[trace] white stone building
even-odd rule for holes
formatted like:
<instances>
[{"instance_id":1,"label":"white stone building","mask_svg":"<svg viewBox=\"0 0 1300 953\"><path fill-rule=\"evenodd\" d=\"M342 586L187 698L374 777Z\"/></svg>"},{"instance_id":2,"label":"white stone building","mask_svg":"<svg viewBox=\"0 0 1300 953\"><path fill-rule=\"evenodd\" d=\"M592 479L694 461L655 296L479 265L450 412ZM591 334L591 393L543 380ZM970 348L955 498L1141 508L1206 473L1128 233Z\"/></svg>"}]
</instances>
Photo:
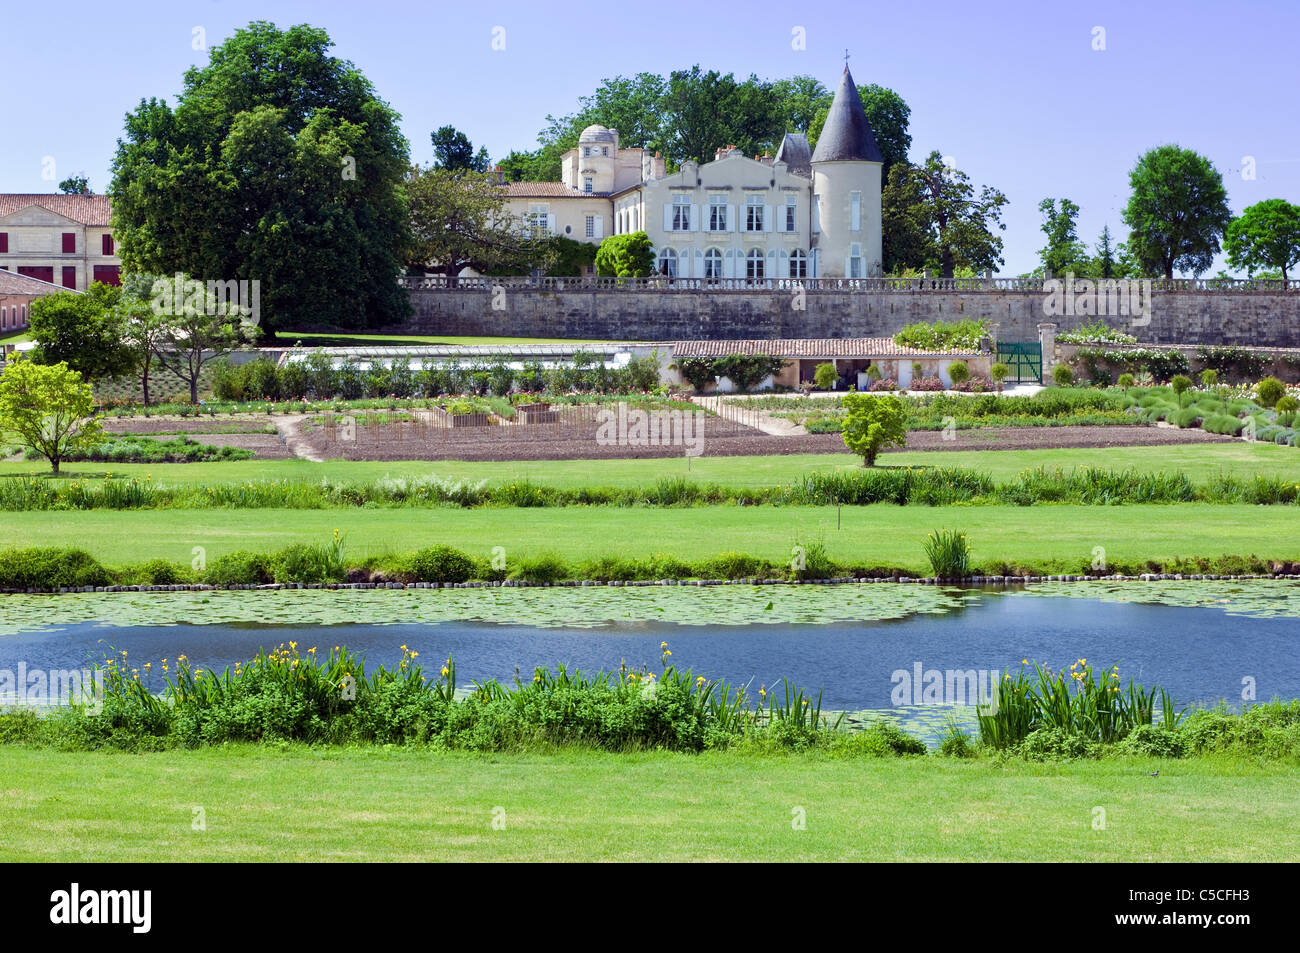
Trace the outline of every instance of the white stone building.
<instances>
[{"instance_id":1,"label":"white stone building","mask_svg":"<svg viewBox=\"0 0 1300 953\"><path fill-rule=\"evenodd\" d=\"M72 290L84 291L95 281L120 285L121 262L117 255L111 227L111 204L108 196L67 194L0 194L0 269Z\"/></svg>"},{"instance_id":2,"label":"white stone building","mask_svg":"<svg viewBox=\"0 0 1300 953\"><path fill-rule=\"evenodd\" d=\"M815 151L803 133L786 133L775 156L748 157L730 146L718 149L711 163L688 162L669 176L662 157L639 148L620 149L617 131L593 124L581 132L578 146L562 156L562 182L505 184L508 208L537 233L599 243L606 235L645 231L653 243L659 272L670 277L769 284L783 279L876 277L882 275L881 174L883 160L850 73L846 66Z\"/></svg>"}]
</instances>

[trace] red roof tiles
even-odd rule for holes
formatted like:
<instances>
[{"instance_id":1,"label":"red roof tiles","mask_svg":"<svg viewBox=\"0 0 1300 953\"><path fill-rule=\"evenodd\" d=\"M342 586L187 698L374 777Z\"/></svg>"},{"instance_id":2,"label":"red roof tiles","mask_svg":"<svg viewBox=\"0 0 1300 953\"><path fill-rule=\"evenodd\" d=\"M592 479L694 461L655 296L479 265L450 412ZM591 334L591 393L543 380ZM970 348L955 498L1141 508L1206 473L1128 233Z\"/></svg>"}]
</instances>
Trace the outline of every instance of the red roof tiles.
<instances>
[{"instance_id":1,"label":"red roof tiles","mask_svg":"<svg viewBox=\"0 0 1300 953\"><path fill-rule=\"evenodd\" d=\"M844 358L899 357L974 356L976 352L936 352L898 345L890 338L825 338L821 339L731 340L681 341L673 343L674 353L678 356L721 357L733 354L751 355L764 354L776 357L799 358L840 357Z\"/></svg>"},{"instance_id":2,"label":"red roof tiles","mask_svg":"<svg viewBox=\"0 0 1300 953\"><path fill-rule=\"evenodd\" d=\"M95 226L108 226L111 221L111 201L106 195L49 194L38 193L34 194L0 194L0 218L31 206L37 205L84 225Z\"/></svg>"}]
</instances>

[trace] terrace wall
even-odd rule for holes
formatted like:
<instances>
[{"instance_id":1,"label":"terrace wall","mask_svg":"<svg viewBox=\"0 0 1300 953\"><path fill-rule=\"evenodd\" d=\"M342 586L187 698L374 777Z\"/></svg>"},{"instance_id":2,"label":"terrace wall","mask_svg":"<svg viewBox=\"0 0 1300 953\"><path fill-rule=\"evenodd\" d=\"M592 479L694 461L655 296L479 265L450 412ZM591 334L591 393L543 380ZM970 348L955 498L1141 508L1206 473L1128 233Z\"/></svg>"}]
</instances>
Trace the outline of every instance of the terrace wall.
<instances>
[{"instance_id":1,"label":"terrace wall","mask_svg":"<svg viewBox=\"0 0 1300 953\"><path fill-rule=\"evenodd\" d=\"M820 280L801 294L789 287L715 287L682 280L667 288L658 278L614 286L607 280L460 279L455 287L430 279L405 279L415 313L407 327L410 332L473 336L557 337L645 341L851 337L888 337L910 322L982 318L999 325L998 338L1009 341L1038 341L1038 323L1051 321L1063 332L1100 319L1093 315L1046 315L1042 283L1022 280L881 280L857 284ZM1100 317L1151 344L1230 344L1251 347L1300 347L1300 281L1271 289L1263 283L1157 282L1152 292L1150 323L1134 326L1126 316Z\"/></svg>"}]
</instances>

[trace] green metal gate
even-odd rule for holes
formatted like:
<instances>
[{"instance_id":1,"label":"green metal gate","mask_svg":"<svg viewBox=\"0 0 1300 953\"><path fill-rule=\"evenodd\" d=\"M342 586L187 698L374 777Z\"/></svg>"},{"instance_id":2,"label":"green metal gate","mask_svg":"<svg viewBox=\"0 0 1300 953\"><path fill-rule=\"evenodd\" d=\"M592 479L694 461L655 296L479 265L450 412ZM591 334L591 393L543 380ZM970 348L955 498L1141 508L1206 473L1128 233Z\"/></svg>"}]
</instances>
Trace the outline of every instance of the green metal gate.
<instances>
[{"instance_id":1,"label":"green metal gate","mask_svg":"<svg viewBox=\"0 0 1300 953\"><path fill-rule=\"evenodd\" d=\"M1006 383L1042 383L1042 350L1040 342L1008 342L998 341L997 346L997 360L1010 368Z\"/></svg>"}]
</instances>

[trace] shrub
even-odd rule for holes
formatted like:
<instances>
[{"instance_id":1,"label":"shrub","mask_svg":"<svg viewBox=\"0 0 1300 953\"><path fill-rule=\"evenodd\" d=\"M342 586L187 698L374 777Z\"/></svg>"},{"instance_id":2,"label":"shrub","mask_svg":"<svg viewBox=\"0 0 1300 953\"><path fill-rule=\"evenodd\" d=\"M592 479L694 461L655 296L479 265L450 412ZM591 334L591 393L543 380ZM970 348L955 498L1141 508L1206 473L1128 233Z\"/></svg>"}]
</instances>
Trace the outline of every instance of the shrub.
<instances>
[{"instance_id":1,"label":"shrub","mask_svg":"<svg viewBox=\"0 0 1300 953\"><path fill-rule=\"evenodd\" d=\"M1009 375L1010 371L1009 365L1002 362L997 362L992 365L990 369L990 377L997 387L998 390L1001 390L1004 382Z\"/></svg>"},{"instance_id":2,"label":"shrub","mask_svg":"<svg viewBox=\"0 0 1300 953\"><path fill-rule=\"evenodd\" d=\"M1129 373L1122 373L1118 378L1116 384L1121 388L1126 391L1134 386L1134 376Z\"/></svg>"},{"instance_id":3,"label":"shrub","mask_svg":"<svg viewBox=\"0 0 1300 953\"><path fill-rule=\"evenodd\" d=\"M561 556L551 553L545 553L540 555L521 559L510 574L511 579L533 583L551 583L568 578L570 574L569 567Z\"/></svg>"},{"instance_id":4,"label":"shrub","mask_svg":"<svg viewBox=\"0 0 1300 953\"><path fill-rule=\"evenodd\" d=\"M1179 732L1163 725L1143 724L1133 729L1117 746L1120 751L1127 754L1164 758L1182 758L1186 752L1186 740Z\"/></svg>"},{"instance_id":5,"label":"shrub","mask_svg":"<svg viewBox=\"0 0 1300 953\"><path fill-rule=\"evenodd\" d=\"M926 744L919 739L907 734L892 721L881 720L872 724L862 732L860 744L865 752L879 756L923 755L927 753Z\"/></svg>"},{"instance_id":6,"label":"shrub","mask_svg":"<svg viewBox=\"0 0 1300 953\"><path fill-rule=\"evenodd\" d=\"M1286 393L1285 385L1275 377L1269 376L1260 381L1255 388L1256 399L1263 407L1273 407Z\"/></svg>"},{"instance_id":7,"label":"shrub","mask_svg":"<svg viewBox=\"0 0 1300 953\"><path fill-rule=\"evenodd\" d=\"M1201 418L1200 413L1194 408L1187 408L1177 411L1173 416L1173 422L1180 428L1190 428L1195 426Z\"/></svg>"},{"instance_id":8,"label":"shrub","mask_svg":"<svg viewBox=\"0 0 1300 953\"><path fill-rule=\"evenodd\" d=\"M17 589L37 588L50 589L109 585L108 572L88 553L80 549L47 547L0 550L0 588Z\"/></svg>"},{"instance_id":9,"label":"shrub","mask_svg":"<svg viewBox=\"0 0 1300 953\"><path fill-rule=\"evenodd\" d=\"M916 323L906 326L894 335L894 341L901 346L917 348L923 350L951 353L978 351L983 338L987 336L987 327L984 319L974 320L967 319L958 322Z\"/></svg>"},{"instance_id":10,"label":"shrub","mask_svg":"<svg viewBox=\"0 0 1300 953\"><path fill-rule=\"evenodd\" d=\"M818 365L815 370L813 382L818 389L825 390L833 390L838 379L838 375L834 363L827 362Z\"/></svg>"},{"instance_id":11,"label":"shrub","mask_svg":"<svg viewBox=\"0 0 1300 953\"><path fill-rule=\"evenodd\" d=\"M928 535L923 547L934 575L941 578L964 578L971 575L970 550L966 534L941 529Z\"/></svg>"},{"instance_id":12,"label":"shrub","mask_svg":"<svg viewBox=\"0 0 1300 953\"><path fill-rule=\"evenodd\" d=\"M872 466L881 450L887 446L903 446L906 441L906 410L902 402L893 395L871 396L858 393L849 393L841 399L847 411L842 430L843 438L846 447L863 458L864 466Z\"/></svg>"},{"instance_id":13,"label":"shrub","mask_svg":"<svg viewBox=\"0 0 1300 953\"><path fill-rule=\"evenodd\" d=\"M700 568L700 574L703 578L716 579L739 579L763 576L767 568L766 564L757 558L743 553L729 551L718 554L704 561Z\"/></svg>"},{"instance_id":14,"label":"shrub","mask_svg":"<svg viewBox=\"0 0 1300 953\"><path fill-rule=\"evenodd\" d=\"M217 558L206 571L205 579L209 584L221 586L230 585L265 584L273 581L274 575L272 561L267 555L248 551L236 551Z\"/></svg>"},{"instance_id":15,"label":"shrub","mask_svg":"<svg viewBox=\"0 0 1300 953\"><path fill-rule=\"evenodd\" d=\"M345 577L342 542L336 531L334 540L326 545L308 544L296 544L281 551L270 561L274 581L281 583L322 583L343 581Z\"/></svg>"},{"instance_id":16,"label":"shrub","mask_svg":"<svg viewBox=\"0 0 1300 953\"><path fill-rule=\"evenodd\" d=\"M1274 405L1275 410L1281 419L1282 415L1288 415L1296 413L1300 408L1300 401L1294 396L1286 394L1277 399Z\"/></svg>"},{"instance_id":17,"label":"shrub","mask_svg":"<svg viewBox=\"0 0 1300 953\"><path fill-rule=\"evenodd\" d=\"M1201 371L1199 376L1202 386L1207 389L1212 389L1216 387L1218 382L1218 372L1211 368L1206 368Z\"/></svg>"},{"instance_id":18,"label":"shrub","mask_svg":"<svg viewBox=\"0 0 1300 953\"><path fill-rule=\"evenodd\" d=\"M471 578L475 568L473 559L461 551L446 545L436 545L416 552L409 557L406 568L414 577L415 581L445 583L461 583Z\"/></svg>"},{"instance_id":19,"label":"shrub","mask_svg":"<svg viewBox=\"0 0 1300 953\"><path fill-rule=\"evenodd\" d=\"M1236 436L1240 434L1244 426L1244 422L1240 419L1226 414L1211 414L1202 421L1202 429L1210 433L1225 435Z\"/></svg>"},{"instance_id":20,"label":"shrub","mask_svg":"<svg viewBox=\"0 0 1300 953\"><path fill-rule=\"evenodd\" d=\"M1052 375L1053 382L1058 386L1066 387L1074 384L1074 374L1071 368L1065 364L1058 364L1053 368Z\"/></svg>"},{"instance_id":21,"label":"shrub","mask_svg":"<svg viewBox=\"0 0 1300 953\"><path fill-rule=\"evenodd\" d=\"M961 385L971 378L971 374L968 365L963 361L953 361L948 368L950 379L956 388L960 389Z\"/></svg>"},{"instance_id":22,"label":"shrub","mask_svg":"<svg viewBox=\"0 0 1300 953\"><path fill-rule=\"evenodd\" d=\"M940 753L946 757L965 758L973 757L976 752L970 733L966 730L954 719L949 718L940 746Z\"/></svg>"},{"instance_id":23,"label":"shrub","mask_svg":"<svg viewBox=\"0 0 1300 953\"><path fill-rule=\"evenodd\" d=\"M153 559L145 562L124 574L136 580L138 585L174 585L188 582L188 576L176 565L164 559Z\"/></svg>"}]
</instances>

